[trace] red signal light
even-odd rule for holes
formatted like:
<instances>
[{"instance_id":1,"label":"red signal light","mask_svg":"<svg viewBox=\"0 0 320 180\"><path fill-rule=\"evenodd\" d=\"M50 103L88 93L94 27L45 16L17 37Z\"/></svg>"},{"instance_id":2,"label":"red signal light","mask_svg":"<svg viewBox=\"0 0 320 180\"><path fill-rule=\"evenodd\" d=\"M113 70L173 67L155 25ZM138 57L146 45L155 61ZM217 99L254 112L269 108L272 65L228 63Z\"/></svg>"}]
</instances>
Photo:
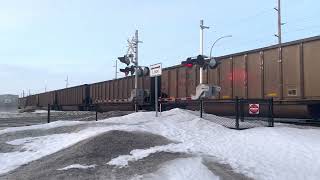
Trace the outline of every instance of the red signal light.
<instances>
[{"instance_id":1,"label":"red signal light","mask_svg":"<svg viewBox=\"0 0 320 180\"><path fill-rule=\"evenodd\" d=\"M189 63L183 65L186 67L191 68L193 67L193 64Z\"/></svg>"}]
</instances>

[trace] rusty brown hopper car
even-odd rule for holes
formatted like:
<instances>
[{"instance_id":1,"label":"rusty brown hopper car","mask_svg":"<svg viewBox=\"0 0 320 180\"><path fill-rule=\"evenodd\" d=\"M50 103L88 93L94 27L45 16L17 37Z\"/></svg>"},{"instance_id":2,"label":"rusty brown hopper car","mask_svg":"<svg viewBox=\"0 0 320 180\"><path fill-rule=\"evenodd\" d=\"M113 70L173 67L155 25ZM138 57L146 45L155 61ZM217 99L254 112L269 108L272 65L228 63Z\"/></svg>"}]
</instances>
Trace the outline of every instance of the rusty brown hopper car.
<instances>
[{"instance_id":1,"label":"rusty brown hopper car","mask_svg":"<svg viewBox=\"0 0 320 180\"><path fill-rule=\"evenodd\" d=\"M128 99L130 95L131 90L134 88L134 77L125 77L127 78L122 78L118 79L95 83L90 85L90 97L92 98L93 104L106 103L114 101L118 101L126 99Z\"/></svg>"},{"instance_id":2,"label":"rusty brown hopper car","mask_svg":"<svg viewBox=\"0 0 320 180\"><path fill-rule=\"evenodd\" d=\"M128 100L130 97L131 92L134 88L134 76L130 76L130 77L121 78L114 80L107 81L95 83L90 85L90 96L92 100L93 104L97 104L111 102L120 102ZM150 87L150 77L146 76L142 77L138 77L138 87L139 89L143 89L147 91L149 91Z\"/></svg>"},{"instance_id":3,"label":"rusty brown hopper car","mask_svg":"<svg viewBox=\"0 0 320 180\"><path fill-rule=\"evenodd\" d=\"M320 98L320 85L319 81L320 57L320 36L282 44L282 46L273 46L229 55L217 58L221 63L217 69L204 71L204 83L212 84L221 86L221 92L217 98L221 100L232 99L236 97L243 98L272 98L276 101L275 112L277 116L290 117L310 117L310 114L315 114L320 112L319 102ZM199 82L199 68L195 67L191 68L180 66L170 68L166 68L163 72L162 79L162 92L173 98L180 98L194 94L196 86ZM220 113L232 111L232 107L220 108L209 108L214 113Z\"/></svg>"},{"instance_id":4,"label":"rusty brown hopper car","mask_svg":"<svg viewBox=\"0 0 320 180\"><path fill-rule=\"evenodd\" d=\"M47 104L53 105L55 102L55 91L50 91L52 92L47 92L39 94L38 95L38 106L42 108L45 108L49 105Z\"/></svg>"},{"instance_id":5,"label":"rusty brown hopper car","mask_svg":"<svg viewBox=\"0 0 320 180\"><path fill-rule=\"evenodd\" d=\"M88 93L89 85L79 85L81 86L77 86L64 89L57 90L56 93L55 98L56 96L56 104L59 110L82 110L82 108L86 105L86 101L88 101L86 98L88 97Z\"/></svg>"},{"instance_id":6,"label":"rusty brown hopper car","mask_svg":"<svg viewBox=\"0 0 320 180\"><path fill-rule=\"evenodd\" d=\"M26 97L25 98L25 102L26 106L31 106L35 107L38 106L38 95L36 94L34 95L30 95Z\"/></svg>"},{"instance_id":7,"label":"rusty brown hopper car","mask_svg":"<svg viewBox=\"0 0 320 180\"><path fill-rule=\"evenodd\" d=\"M129 101L128 103L131 93L131 92L134 88L134 83L135 77L133 76L127 76L129 77L120 78L115 80L111 80L102 82L95 83L90 85L90 97L92 100L92 104L95 105L99 104L101 109L106 110L132 110L133 106ZM139 77L138 80L138 87L139 89L143 89L148 92L149 90L150 92L150 78L149 76L145 76L143 77Z\"/></svg>"}]
</instances>

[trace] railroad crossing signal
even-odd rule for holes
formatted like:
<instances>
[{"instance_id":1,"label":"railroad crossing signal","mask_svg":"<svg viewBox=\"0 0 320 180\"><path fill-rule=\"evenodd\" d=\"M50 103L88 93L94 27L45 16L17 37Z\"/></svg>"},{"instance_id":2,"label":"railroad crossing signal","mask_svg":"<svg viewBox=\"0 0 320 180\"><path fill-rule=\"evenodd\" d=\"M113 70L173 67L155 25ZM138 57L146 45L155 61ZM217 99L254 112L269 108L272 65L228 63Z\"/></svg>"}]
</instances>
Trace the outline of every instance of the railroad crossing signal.
<instances>
[{"instance_id":1,"label":"railroad crossing signal","mask_svg":"<svg viewBox=\"0 0 320 180\"><path fill-rule=\"evenodd\" d=\"M127 67L130 63L130 60L127 55L126 55L122 57L118 57L118 58L120 61L121 62L127 65Z\"/></svg>"},{"instance_id":2,"label":"railroad crossing signal","mask_svg":"<svg viewBox=\"0 0 320 180\"><path fill-rule=\"evenodd\" d=\"M205 56L201 55L196 56L198 57L190 57L185 60L187 61L182 61L181 64L186 67L191 68L195 65L198 65L204 69L207 69L209 67L210 69L214 69L218 67L219 63L214 58L210 59Z\"/></svg>"},{"instance_id":3,"label":"railroad crossing signal","mask_svg":"<svg viewBox=\"0 0 320 180\"><path fill-rule=\"evenodd\" d=\"M130 72L132 76L134 74L135 70L134 66L129 66L123 69L120 69L120 72L126 73L125 74L126 77L129 73Z\"/></svg>"},{"instance_id":4,"label":"railroad crossing signal","mask_svg":"<svg viewBox=\"0 0 320 180\"><path fill-rule=\"evenodd\" d=\"M137 75L140 77L149 75L149 71L150 71L148 67L145 67L141 68L143 67L138 67L137 71Z\"/></svg>"},{"instance_id":5,"label":"railroad crossing signal","mask_svg":"<svg viewBox=\"0 0 320 180\"><path fill-rule=\"evenodd\" d=\"M148 67L143 67L145 68L139 67L137 69L137 75L140 77L149 75L150 70L149 69ZM131 66L129 66L122 69L120 69L120 73L121 72L125 73L125 76L128 76L129 72L132 75L134 75L135 71L135 66L133 65Z\"/></svg>"}]
</instances>

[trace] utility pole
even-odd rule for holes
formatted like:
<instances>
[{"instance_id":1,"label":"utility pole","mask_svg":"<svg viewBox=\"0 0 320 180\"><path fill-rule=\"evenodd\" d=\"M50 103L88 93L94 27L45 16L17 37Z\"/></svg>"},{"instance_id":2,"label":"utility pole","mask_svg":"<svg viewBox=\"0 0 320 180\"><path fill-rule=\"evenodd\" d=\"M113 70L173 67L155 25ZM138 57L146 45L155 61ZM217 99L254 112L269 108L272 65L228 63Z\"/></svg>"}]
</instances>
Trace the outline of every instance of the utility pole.
<instances>
[{"instance_id":1,"label":"utility pole","mask_svg":"<svg viewBox=\"0 0 320 180\"><path fill-rule=\"evenodd\" d=\"M118 75L117 66L117 61L116 59L115 68L115 79L117 79L117 73Z\"/></svg>"},{"instance_id":2,"label":"utility pole","mask_svg":"<svg viewBox=\"0 0 320 180\"><path fill-rule=\"evenodd\" d=\"M45 92L47 92L47 81L45 81Z\"/></svg>"},{"instance_id":3,"label":"utility pole","mask_svg":"<svg viewBox=\"0 0 320 180\"><path fill-rule=\"evenodd\" d=\"M204 29L209 29L209 27L205 26L204 27L204 23L203 20L200 20L200 55L201 55L205 54L203 53L204 45ZM204 83L203 82L203 69L204 68L200 67L200 74L199 78L200 80L200 84Z\"/></svg>"},{"instance_id":4,"label":"utility pole","mask_svg":"<svg viewBox=\"0 0 320 180\"><path fill-rule=\"evenodd\" d=\"M137 74L138 68L138 45L139 41L138 36L138 30L136 30L135 33L134 43L135 45L134 47L135 51L134 49L135 57L134 55L135 59L135 81L136 97L137 97L138 80L138 72Z\"/></svg>"},{"instance_id":5,"label":"utility pole","mask_svg":"<svg viewBox=\"0 0 320 180\"><path fill-rule=\"evenodd\" d=\"M278 44L281 45L282 41L282 25L285 25L282 23L281 16L281 0L278 0L278 4L277 8L273 8L277 11L278 17L278 33L279 34L275 35L278 39Z\"/></svg>"},{"instance_id":6,"label":"utility pole","mask_svg":"<svg viewBox=\"0 0 320 180\"><path fill-rule=\"evenodd\" d=\"M278 33L279 34L275 35L278 39L279 50L278 51L279 61L278 59L279 67L279 75L280 73L279 82L279 98L282 99L283 99L283 90L282 92L283 86L283 70L282 53L282 25L284 25L284 23L282 23L281 14L281 0L277 0L278 3L278 7L277 8L273 8L277 11L278 17Z\"/></svg>"},{"instance_id":7,"label":"utility pole","mask_svg":"<svg viewBox=\"0 0 320 180\"><path fill-rule=\"evenodd\" d=\"M138 36L138 30L135 31L134 45L134 49L135 57L134 55L135 61L135 95L136 99L135 106L135 112L139 111L138 110L137 104L138 88L138 67L139 69L138 64L138 45L139 41Z\"/></svg>"},{"instance_id":8,"label":"utility pole","mask_svg":"<svg viewBox=\"0 0 320 180\"><path fill-rule=\"evenodd\" d=\"M25 91L23 89L23 99L25 96Z\"/></svg>"},{"instance_id":9,"label":"utility pole","mask_svg":"<svg viewBox=\"0 0 320 180\"><path fill-rule=\"evenodd\" d=\"M66 88L68 88L69 84L68 75L65 81L66 81Z\"/></svg>"}]
</instances>

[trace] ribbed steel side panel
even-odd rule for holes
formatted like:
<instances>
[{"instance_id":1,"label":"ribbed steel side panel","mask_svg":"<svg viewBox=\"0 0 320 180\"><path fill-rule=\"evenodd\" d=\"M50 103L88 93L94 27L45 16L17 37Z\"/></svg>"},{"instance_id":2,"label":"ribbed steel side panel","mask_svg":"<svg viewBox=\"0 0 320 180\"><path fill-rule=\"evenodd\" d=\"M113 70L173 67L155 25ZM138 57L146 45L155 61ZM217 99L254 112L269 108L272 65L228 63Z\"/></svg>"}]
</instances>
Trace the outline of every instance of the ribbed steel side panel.
<instances>
[{"instance_id":1,"label":"ribbed steel side panel","mask_svg":"<svg viewBox=\"0 0 320 180\"><path fill-rule=\"evenodd\" d=\"M220 73L219 78L220 76L220 85L222 89L221 88L220 94L220 98L225 99L231 99L232 97L232 69L231 67L232 59L228 58L229 59L224 59L220 65L219 69Z\"/></svg>"},{"instance_id":2,"label":"ribbed steel side panel","mask_svg":"<svg viewBox=\"0 0 320 180\"><path fill-rule=\"evenodd\" d=\"M114 90L114 81L109 81L110 91L110 100L114 100L114 95L115 97L114 93L115 95Z\"/></svg>"},{"instance_id":3,"label":"ribbed steel side panel","mask_svg":"<svg viewBox=\"0 0 320 180\"><path fill-rule=\"evenodd\" d=\"M300 46L298 45L291 45L293 46L288 46L283 48L282 52L283 68L283 78L284 76L283 85L283 92L284 98L292 99L296 99L301 98L301 91L300 83L301 85L300 78L301 74L300 67Z\"/></svg>"},{"instance_id":4,"label":"ribbed steel side panel","mask_svg":"<svg viewBox=\"0 0 320 180\"><path fill-rule=\"evenodd\" d=\"M218 77L219 79L218 74L218 69L209 69L208 72L208 84L213 85L218 85Z\"/></svg>"},{"instance_id":5,"label":"ribbed steel side panel","mask_svg":"<svg viewBox=\"0 0 320 180\"><path fill-rule=\"evenodd\" d=\"M187 94L186 76L186 67L182 67L178 68L178 90L177 88L178 94L177 96L178 98L185 97L187 96L186 92Z\"/></svg>"},{"instance_id":6,"label":"ribbed steel side panel","mask_svg":"<svg viewBox=\"0 0 320 180\"><path fill-rule=\"evenodd\" d=\"M169 94L169 82L170 84L169 79L169 72L168 70L164 70L162 73L161 80L161 92L166 95L168 96Z\"/></svg>"},{"instance_id":7,"label":"ribbed steel side panel","mask_svg":"<svg viewBox=\"0 0 320 180\"><path fill-rule=\"evenodd\" d=\"M278 49L273 49L265 51L264 52L264 95L266 98L275 97L273 98L278 98L280 94L280 84L279 63L279 58Z\"/></svg>"},{"instance_id":8,"label":"ribbed steel side panel","mask_svg":"<svg viewBox=\"0 0 320 180\"><path fill-rule=\"evenodd\" d=\"M320 41L314 41L312 42L304 43L303 46L303 50L304 70L304 80L305 94L306 98L315 99L319 99L320 97L320 82L319 78L320 60Z\"/></svg>"},{"instance_id":9,"label":"ribbed steel side panel","mask_svg":"<svg viewBox=\"0 0 320 180\"><path fill-rule=\"evenodd\" d=\"M247 73L248 93L248 98L261 98L263 97L262 90L262 69L263 67L261 62L262 60L260 59L261 55L258 51L257 53L252 53L247 55Z\"/></svg>"},{"instance_id":10,"label":"ribbed steel side panel","mask_svg":"<svg viewBox=\"0 0 320 180\"><path fill-rule=\"evenodd\" d=\"M233 57L233 78L233 97L239 96L237 97L241 98L246 98L246 67L245 56L237 56Z\"/></svg>"},{"instance_id":11,"label":"ribbed steel side panel","mask_svg":"<svg viewBox=\"0 0 320 180\"><path fill-rule=\"evenodd\" d=\"M127 78L128 88L127 94L128 98L130 97L132 89L134 88L133 81L134 79L132 77L128 77L130 78Z\"/></svg>"},{"instance_id":12,"label":"ribbed steel side panel","mask_svg":"<svg viewBox=\"0 0 320 180\"><path fill-rule=\"evenodd\" d=\"M188 97L192 97L190 96L195 95L197 83L196 85L197 69L197 67L193 67L191 68L187 68L186 71L186 89L187 87L186 92L187 93L186 96Z\"/></svg>"},{"instance_id":13,"label":"ribbed steel side panel","mask_svg":"<svg viewBox=\"0 0 320 180\"><path fill-rule=\"evenodd\" d=\"M116 80L114 80L112 84L113 85L112 89L113 87L113 96L112 100L114 100L118 99L118 81Z\"/></svg>"},{"instance_id":14,"label":"ribbed steel side panel","mask_svg":"<svg viewBox=\"0 0 320 180\"><path fill-rule=\"evenodd\" d=\"M57 95L57 101L58 105L81 105L84 103L85 99L85 97L82 92L86 91L85 90L85 86L83 85L81 86L73 87L65 89L63 89L56 91Z\"/></svg>"},{"instance_id":15,"label":"ribbed steel side panel","mask_svg":"<svg viewBox=\"0 0 320 180\"><path fill-rule=\"evenodd\" d=\"M38 95L39 102L39 106L42 107L47 107L48 104L53 104L54 102L54 92L44 92L46 93L42 93Z\"/></svg>"},{"instance_id":16,"label":"ribbed steel side panel","mask_svg":"<svg viewBox=\"0 0 320 180\"><path fill-rule=\"evenodd\" d=\"M124 91L126 91L124 88L124 86L123 81L124 83L123 79L119 79L118 82L119 80L119 99L123 99L124 97Z\"/></svg>"},{"instance_id":17,"label":"ribbed steel side panel","mask_svg":"<svg viewBox=\"0 0 320 180\"><path fill-rule=\"evenodd\" d=\"M110 85L110 81L107 81L106 84L106 99L109 100L111 99L111 94Z\"/></svg>"}]
</instances>

